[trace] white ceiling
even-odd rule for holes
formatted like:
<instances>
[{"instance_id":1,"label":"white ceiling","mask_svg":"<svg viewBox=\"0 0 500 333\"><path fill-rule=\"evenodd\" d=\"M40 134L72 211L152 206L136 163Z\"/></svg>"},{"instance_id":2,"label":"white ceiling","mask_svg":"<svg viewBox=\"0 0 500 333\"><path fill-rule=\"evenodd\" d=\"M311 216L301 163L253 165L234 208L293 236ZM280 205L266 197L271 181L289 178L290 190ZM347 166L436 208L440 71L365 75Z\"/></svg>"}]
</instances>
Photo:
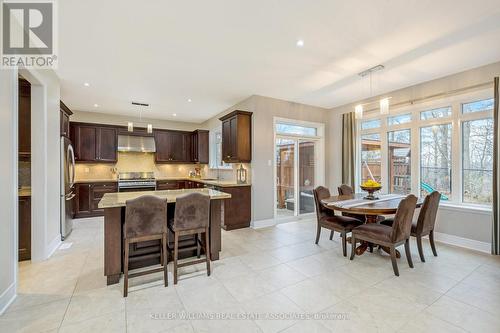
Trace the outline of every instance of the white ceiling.
<instances>
[{"instance_id":1,"label":"white ceiling","mask_svg":"<svg viewBox=\"0 0 500 333\"><path fill-rule=\"evenodd\" d=\"M62 81L61 96L71 109L137 116L138 110L130 104L132 100L151 103L151 107L143 113L144 117L195 122L202 122L252 94L262 95L329 108L369 97L368 80L362 80L357 73L380 63L387 67L374 78L374 94L386 92L500 60L500 6L498 0L459 1L455 0L373 0L357 1L335 0L212 0L208 1L180 0L176 1L158 0L61 0L59 4L59 75ZM304 39L305 45L301 49L296 46L297 39Z\"/></svg>"}]
</instances>

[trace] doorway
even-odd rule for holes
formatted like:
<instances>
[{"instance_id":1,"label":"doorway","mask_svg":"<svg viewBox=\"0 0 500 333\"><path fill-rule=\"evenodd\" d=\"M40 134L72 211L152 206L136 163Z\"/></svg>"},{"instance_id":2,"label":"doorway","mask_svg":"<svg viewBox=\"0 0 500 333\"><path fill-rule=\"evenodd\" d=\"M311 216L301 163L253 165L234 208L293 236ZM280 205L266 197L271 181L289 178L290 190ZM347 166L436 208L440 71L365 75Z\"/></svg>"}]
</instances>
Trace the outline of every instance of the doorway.
<instances>
[{"instance_id":1,"label":"doorway","mask_svg":"<svg viewBox=\"0 0 500 333\"><path fill-rule=\"evenodd\" d=\"M322 128L321 124L303 123L296 123L277 121L275 128L275 140L274 144L275 154L275 219L284 220L315 213L313 189L324 182L324 164L323 143Z\"/></svg>"}]
</instances>

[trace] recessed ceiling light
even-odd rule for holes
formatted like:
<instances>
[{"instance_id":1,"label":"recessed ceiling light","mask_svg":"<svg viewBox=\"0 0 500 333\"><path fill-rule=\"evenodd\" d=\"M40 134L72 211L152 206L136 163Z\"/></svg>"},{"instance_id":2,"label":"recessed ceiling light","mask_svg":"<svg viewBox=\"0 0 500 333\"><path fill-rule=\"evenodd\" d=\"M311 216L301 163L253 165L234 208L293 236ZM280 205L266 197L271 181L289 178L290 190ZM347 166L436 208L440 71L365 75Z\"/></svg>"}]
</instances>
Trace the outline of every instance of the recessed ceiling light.
<instances>
[{"instance_id":1,"label":"recessed ceiling light","mask_svg":"<svg viewBox=\"0 0 500 333\"><path fill-rule=\"evenodd\" d=\"M85 87L89 87L91 85L87 82L85 82L84 85Z\"/></svg>"},{"instance_id":2,"label":"recessed ceiling light","mask_svg":"<svg viewBox=\"0 0 500 333\"><path fill-rule=\"evenodd\" d=\"M171 115L174 117L176 117L178 115L175 113Z\"/></svg>"},{"instance_id":3,"label":"recessed ceiling light","mask_svg":"<svg viewBox=\"0 0 500 333\"><path fill-rule=\"evenodd\" d=\"M186 100L190 103L191 101L192 103L192 99L189 98L189 99Z\"/></svg>"},{"instance_id":4,"label":"recessed ceiling light","mask_svg":"<svg viewBox=\"0 0 500 333\"><path fill-rule=\"evenodd\" d=\"M95 106L96 108L100 106L98 104L94 104L94 108Z\"/></svg>"},{"instance_id":5,"label":"recessed ceiling light","mask_svg":"<svg viewBox=\"0 0 500 333\"><path fill-rule=\"evenodd\" d=\"M303 47L304 45L304 40L300 39L298 41L297 39L296 46L299 47Z\"/></svg>"}]
</instances>

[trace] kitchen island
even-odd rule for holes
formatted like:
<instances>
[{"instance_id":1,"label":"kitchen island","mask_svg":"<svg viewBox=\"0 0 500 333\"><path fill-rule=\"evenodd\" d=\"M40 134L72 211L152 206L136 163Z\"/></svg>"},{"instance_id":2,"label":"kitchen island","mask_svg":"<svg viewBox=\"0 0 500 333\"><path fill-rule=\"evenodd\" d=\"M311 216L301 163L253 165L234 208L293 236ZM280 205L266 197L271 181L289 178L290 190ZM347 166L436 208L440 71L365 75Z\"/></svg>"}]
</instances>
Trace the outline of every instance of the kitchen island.
<instances>
[{"instance_id":1,"label":"kitchen island","mask_svg":"<svg viewBox=\"0 0 500 333\"><path fill-rule=\"evenodd\" d=\"M105 193L98 205L99 209L104 209L104 274L107 276L107 285L118 283L123 269L123 228L125 216L125 211L126 201L132 199L145 195L153 195L158 197L167 199L169 220L173 216L176 198L186 194L195 192L209 195L211 200L210 211L209 241L211 260L218 260L221 247L221 229L223 213L224 199L231 199L231 194L211 189L202 188L204 189L189 189L156 191L134 192ZM130 252L130 268L133 269L152 265L159 264L160 260L160 246L159 241L149 241L131 245ZM188 246L195 244L195 240L190 236L182 238L180 244ZM169 244L173 239L169 233ZM186 256L190 256L192 253L186 251Z\"/></svg>"}]
</instances>

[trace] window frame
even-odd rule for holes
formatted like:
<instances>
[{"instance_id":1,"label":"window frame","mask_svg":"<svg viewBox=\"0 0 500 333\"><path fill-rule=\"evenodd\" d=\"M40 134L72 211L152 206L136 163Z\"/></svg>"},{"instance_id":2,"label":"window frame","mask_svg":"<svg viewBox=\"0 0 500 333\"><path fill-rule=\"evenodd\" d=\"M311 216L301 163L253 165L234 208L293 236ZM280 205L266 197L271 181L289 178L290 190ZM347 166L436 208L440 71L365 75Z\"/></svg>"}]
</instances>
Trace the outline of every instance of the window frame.
<instances>
[{"instance_id":1,"label":"window frame","mask_svg":"<svg viewBox=\"0 0 500 333\"><path fill-rule=\"evenodd\" d=\"M462 130L463 122L493 117L493 111L483 111L467 113L462 113L462 104L493 98L491 88L474 91L430 100L419 103L390 108L389 114L381 115L378 109L365 113L362 119L356 120L357 134L356 161L356 170L355 185L358 189L361 177L361 135L379 133L381 140L381 180L383 191L388 189L389 181L388 133L393 131L409 129L411 141L410 147L411 151L411 193L420 193L420 132L421 128L434 125L451 124L451 163L452 167L451 184L451 195L448 201L442 201L443 205L461 205L473 208L476 207L482 209L492 206L488 204L464 203L462 194L463 183L462 178L463 172L463 153ZM422 120L420 112L450 106L452 115L445 117ZM411 113L412 118L411 122L400 124L388 125L388 118ZM380 118L381 128L362 130L361 122Z\"/></svg>"},{"instance_id":2,"label":"window frame","mask_svg":"<svg viewBox=\"0 0 500 333\"><path fill-rule=\"evenodd\" d=\"M216 136L219 132L222 138L222 125L217 127L216 127L209 130L209 169L216 170L232 170L233 166L228 163L224 163L222 160L222 154L219 161L217 154L217 147L218 143L216 141Z\"/></svg>"}]
</instances>

